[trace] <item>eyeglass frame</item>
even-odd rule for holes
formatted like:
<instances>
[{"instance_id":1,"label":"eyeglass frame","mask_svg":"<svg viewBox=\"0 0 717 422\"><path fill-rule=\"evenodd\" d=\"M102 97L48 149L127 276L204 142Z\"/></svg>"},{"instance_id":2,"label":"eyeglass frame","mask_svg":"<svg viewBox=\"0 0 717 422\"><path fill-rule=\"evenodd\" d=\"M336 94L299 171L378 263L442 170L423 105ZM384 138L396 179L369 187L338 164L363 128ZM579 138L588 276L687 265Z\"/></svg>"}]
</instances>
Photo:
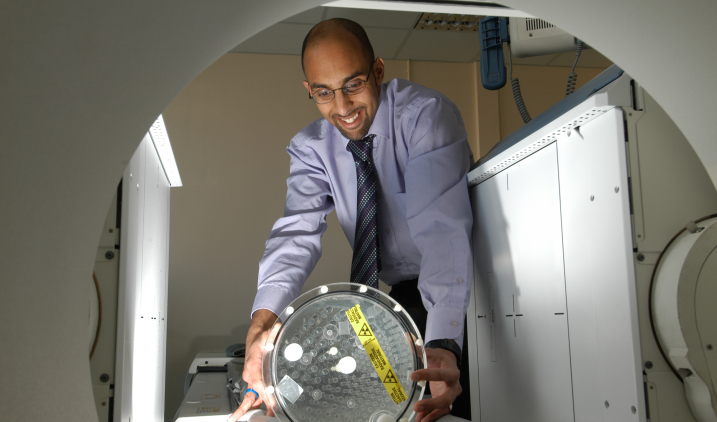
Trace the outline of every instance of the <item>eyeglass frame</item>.
<instances>
[{"instance_id":1,"label":"eyeglass frame","mask_svg":"<svg viewBox=\"0 0 717 422\"><path fill-rule=\"evenodd\" d=\"M333 90L326 88L327 90L332 92L333 96L329 101L323 103L319 103L314 97L315 96L309 93L309 98L313 100L317 104L328 104L332 102L336 97L335 91L341 90L346 95L357 95L365 91L367 84L370 79L370 76L374 66L375 59L370 66L369 72L368 72L366 80L364 80L357 78L352 79L348 81L341 87ZM362 90L357 92L349 93L345 91L346 85L354 81L361 81L364 85Z\"/></svg>"}]
</instances>

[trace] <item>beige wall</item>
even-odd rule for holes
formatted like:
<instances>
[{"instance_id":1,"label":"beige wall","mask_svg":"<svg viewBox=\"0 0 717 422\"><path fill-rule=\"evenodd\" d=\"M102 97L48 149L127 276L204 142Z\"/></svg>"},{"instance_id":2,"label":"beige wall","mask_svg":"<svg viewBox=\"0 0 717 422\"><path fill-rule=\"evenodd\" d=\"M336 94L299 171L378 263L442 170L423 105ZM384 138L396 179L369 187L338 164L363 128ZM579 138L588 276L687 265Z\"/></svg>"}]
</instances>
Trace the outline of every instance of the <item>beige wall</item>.
<instances>
[{"instance_id":1,"label":"beige wall","mask_svg":"<svg viewBox=\"0 0 717 422\"><path fill-rule=\"evenodd\" d=\"M454 102L461 112L468 136L468 141L470 145L475 159L479 158L478 133L478 114L477 109L478 105L476 91L480 78L478 63L463 63L425 62L415 61L406 63L410 70L410 80L437 90L441 92Z\"/></svg>"},{"instance_id":2,"label":"beige wall","mask_svg":"<svg viewBox=\"0 0 717 422\"><path fill-rule=\"evenodd\" d=\"M182 400L184 376L193 357L200 351L222 351L230 344L244 341L256 287L258 267L266 239L274 222L283 212L289 160L285 150L291 137L304 126L321 116L304 91L299 56L228 54L213 64L182 91L163 113L184 185L172 190L170 250L166 398L166 417L170 421ZM395 77L410 79L439 90L457 104L464 118L470 144L476 159L502 137L521 125L508 88L495 93L479 89L479 69L477 63L452 63L387 61L386 81ZM328 229L323 240L323 257L307 282L305 290L327 283L348 281L351 251L333 212L328 218ZM560 99L568 69L521 66L513 72L522 78L526 103L533 116ZM582 83L598 70L579 72Z\"/></svg>"}]
</instances>

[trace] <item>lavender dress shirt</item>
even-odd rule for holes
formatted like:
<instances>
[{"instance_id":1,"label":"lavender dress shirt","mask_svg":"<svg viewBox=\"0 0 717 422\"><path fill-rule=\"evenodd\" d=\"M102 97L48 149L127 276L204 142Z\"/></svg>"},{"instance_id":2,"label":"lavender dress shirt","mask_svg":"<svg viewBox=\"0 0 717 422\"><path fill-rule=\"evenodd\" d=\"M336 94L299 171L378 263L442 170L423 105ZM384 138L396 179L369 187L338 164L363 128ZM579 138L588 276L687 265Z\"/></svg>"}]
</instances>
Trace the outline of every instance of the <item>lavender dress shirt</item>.
<instances>
[{"instance_id":1,"label":"lavender dress shirt","mask_svg":"<svg viewBox=\"0 0 717 422\"><path fill-rule=\"evenodd\" d=\"M389 286L404 280L419 278L418 287L428 313L425 341L444 338L453 339L462 347L463 323L473 279L473 271L470 239L473 222L466 178L472 159L462 118L456 106L440 93L405 80L395 79L382 85L379 109L368 134L375 134L373 158L378 178L378 225L382 269L378 277ZM296 298L321 255L321 238L327 227L326 215L335 209L342 228L350 244L354 244L357 192L356 172L352 155L346 148L348 141L327 119L320 119L308 125L293 138L287 150L290 156L290 174L284 216L273 225L259 268L258 289L252 311L267 309L278 315Z\"/></svg>"}]
</instances>

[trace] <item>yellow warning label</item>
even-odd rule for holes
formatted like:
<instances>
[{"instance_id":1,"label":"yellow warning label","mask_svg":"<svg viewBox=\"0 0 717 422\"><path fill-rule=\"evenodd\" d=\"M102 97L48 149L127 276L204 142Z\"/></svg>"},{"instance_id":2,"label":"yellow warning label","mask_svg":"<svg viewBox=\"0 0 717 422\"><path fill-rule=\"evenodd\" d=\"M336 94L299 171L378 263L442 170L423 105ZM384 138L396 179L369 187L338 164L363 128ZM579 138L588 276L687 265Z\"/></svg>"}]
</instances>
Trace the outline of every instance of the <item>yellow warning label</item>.
<instances>
[{"instance_id":1,"label":"yellow warning label","mask_svg":"<svg viewBox=\"0 0 717 422\"><path fill-rule=\"evenodd\" d=\"M396 377L392 368L379 344L378 340L374 336L372 331L361 310L359 305L357 305L346 311L349 321L357 335L361 341L367 354L379 376L383 380L383 384L392 400L397 404L406 400L407 396L400 383Z\"/></svg>"},{"instance_id":2,"label":"yellow warning label","mask_svg":"<svg viewBox=\"0 0 717 422\"><path fill-rule=\"evenodd\" d=\"M398 382L395 376L394 375L392 370L389 370L386 376L383 381L384 384L392 383L396 383Z\"/></svg>"},{"instance_id":3,"label":"yellow warning label","mask_svg":"<svg viewBox=\"0 0 717 422\"><path fill-rule=\"evenodd\" d=\"M368 324L369 323L364 323L362 327L357 334L360 337L373 337L373 333L372 333Z\"/></svg>"}]
</instances>

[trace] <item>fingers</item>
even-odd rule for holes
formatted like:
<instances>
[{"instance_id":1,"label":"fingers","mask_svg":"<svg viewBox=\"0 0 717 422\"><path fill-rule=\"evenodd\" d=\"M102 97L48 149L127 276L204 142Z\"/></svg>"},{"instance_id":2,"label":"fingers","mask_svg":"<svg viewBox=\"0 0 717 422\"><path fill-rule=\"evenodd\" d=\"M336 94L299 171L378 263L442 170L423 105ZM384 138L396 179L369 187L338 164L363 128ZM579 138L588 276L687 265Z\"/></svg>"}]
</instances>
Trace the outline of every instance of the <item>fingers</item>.
<instances>
[{"instance_id":1,"label":"fingers","mask_svg":"<svg viewBox=\"0 0 717 422\"><path fill-rule=\"evenodd\" d=\"M270 311L262 309L255 312L252 319L246 341L246 351L244 369L242 376L245 381L250 385L257 381L261 380L261 369L263 354L263 347L272 330L273 325L274 332L279 329L280 324L275 324L277 317Z\"/></svg>"},{"instance_id":2,"label":"fingers","mask_svg":"<svg viewBox=\"0 0 717 422\"><path fill-rule=\"evenodd\" d=\"M263 383L259 383L258 389L259 393L265 402L266 404L267 410L270 411L276 406L276 404L273 393L274 392L270 393L267 392L265 387L264 387Z\"/></svg>"},{"instance_id":3,"label":"fingers","mask_svg":"<svg viewBox=\"0 0 717 422\"><path fill-rule=\"evenodd\" d=\"M411 374L411 380L414 381L424 380L429 381L443 381L449 383L458 382L460 375L460 371L457 369L450 368L452 369L443 368L439 369L432 369L422 369L415 371Z\"/></svg>"},{"instance_id":4,"label":"fingers","mask_svg":"<svg viewBox=\"0 0 717 422\"><path fill-rule=\"evenodd\" d=\"M256 341L247 351L247 358L245 358L245 367L242 375L244 380L259 396L259 397L253 407L257 407L257 403L266 402L268 408L273 407L274 403L271 396L266 394L263 382L262 367L262 352L263 341ZM247 392L246 396L250 396L255 397L254 392Z\"/></svg>"},{"instance_id":5,"label":"fingers","mask_svg":"<svg viewBox=\"0 0 717 422\"><path fill-rule=\"evenodd\" d=\"M248 411L253 407L259 407L261 403L261 400L256 400L254 393L249 393L244 395L245 396L241 404L235 411L227 420L229 422L235 422L243 416Z\"/></svg>"},{"instance_id":6,"label":"fingers","mask_svg":"<svg viewBox=\"0 0 717 422\"><path fill-rule=\"evenodd\" d=\"M257 336L253 342L247 348L242 376L245 382L250 386L254 385L262 381L262 369L263 347L264 341L268 333L262 333L261 335Z\"/></svg>"},{"instance_id":7,"label":"fingers","mask_svg":"<svg viewBox=\"0 0 717 422\"><path fill-rule=\"evenodd\" d=\"M271 397L265 394L263 383L262 368L262 362L264 351L264 345L271 332L275 336L280 324L274 324L277 320L277 316L269 310L261 309L254 312L247 336L246 345L247 345L243 372L242 378L257 394L250 391L247 392L242 403L233 414L229 417L228 422L235 422L250 410L258 408L264 401L265 395L267 400L271 400ZM275 403L267 401L269 412L272 416L271 406Z\"/></svg>"},{"instance_id":8,"label":"fingers","mask_svg":"<svg viewBox=\"0 0 717 422\"><path fill-rule=\"evenodd\" d=\"M444 416L450 413L450 408L446 407L446 408L437 409L430 412L423 412L417 413L416 422L431 422L435 421Z\"/></svg>"},{"instance_id":9,"label":"fingers","mask_svg":"<svg viewBox=\"0 0 717 422\"><path fill-rule=\"evenodd\" d=\"M452 404L454 397L441 396L435 398L419 401L414 407L414 409L417 413L416 422L429 422L434 421L445 415L450 413L450 405Z\"/></svg>"},{"instance_id":10,"label":"fingers","mask_svg":"<svg viewBox=\"0 0 717 422\"><path fill-rule=\"evenodd\" d=\"M250 386L262 379L262 358L260 350L250 350L247 354L245 361L242 377L246 383Z\"/></svg>"},{"instance_id":11,"label":"fingers","mask_svg":"<svg viewBox=\"0 0 717 422\"><path fill-rule=\"evenodd\" d=\"M450 408L450 407L457 396L455 396L452 394L448 394L440 396L431 398L432 399L425 399L417 402L413 409L417 412L422 412L427 414L439 409L446 408Z\"/></svg>"},{"instance_id":12,"label":"fingers","mask_svg":"<svg viewBox=\"0 0 717 422\"><path fill-rule=\"evenodd\" d=\"M450 407L454 401L462 393L462 388L457 381L452 382L436 381L432 381L430 385L433 397L429 399L425 399L420 401L415 404L414 409L417 413L417 418L416 422L432 422L450 412Z\"/></svg>"},{"instance_id":13,"label":"fingers","mask_svg":"<svg viewBox=\"0 0 717 422\"><path fill-rule=\"evenodd\" d=\"M450 367L457 368L456 359L455 355L451 352L447 350L443 349L435 349L429 348L424 350L428 359L427 365L429 368L444 367Z\"/></svg>"}]
</instances>

